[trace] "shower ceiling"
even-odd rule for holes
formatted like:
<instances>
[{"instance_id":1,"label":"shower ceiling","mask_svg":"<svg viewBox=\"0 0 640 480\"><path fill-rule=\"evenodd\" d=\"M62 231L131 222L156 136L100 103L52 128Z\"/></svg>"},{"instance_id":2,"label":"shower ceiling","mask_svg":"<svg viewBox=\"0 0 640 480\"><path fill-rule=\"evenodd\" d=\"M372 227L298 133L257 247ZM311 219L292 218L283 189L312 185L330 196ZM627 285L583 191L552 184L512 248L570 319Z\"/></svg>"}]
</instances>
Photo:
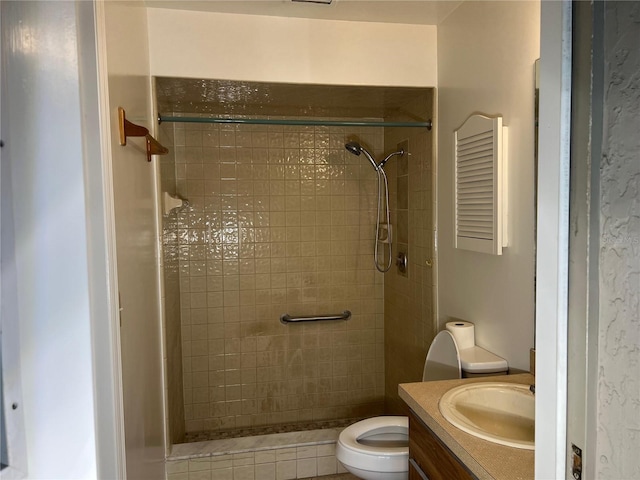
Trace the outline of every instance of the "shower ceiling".
<instances>
[{"instance_id":1,"label":"shower ceiling","mask_svg":"<svg viewBox=\"0 0 640 480\"><path fill-rule=\"evenodd\" d=\"M248 82L221 80L209 80L159 77L156 81L156 93L159 112L165 115L171 113L197 113L217 115L255 115L320 117L361 118L385 119L399 121L427 121L418 112L422 113L430 95L431 88L341 86Z\"/></svg>"}]
</instances>

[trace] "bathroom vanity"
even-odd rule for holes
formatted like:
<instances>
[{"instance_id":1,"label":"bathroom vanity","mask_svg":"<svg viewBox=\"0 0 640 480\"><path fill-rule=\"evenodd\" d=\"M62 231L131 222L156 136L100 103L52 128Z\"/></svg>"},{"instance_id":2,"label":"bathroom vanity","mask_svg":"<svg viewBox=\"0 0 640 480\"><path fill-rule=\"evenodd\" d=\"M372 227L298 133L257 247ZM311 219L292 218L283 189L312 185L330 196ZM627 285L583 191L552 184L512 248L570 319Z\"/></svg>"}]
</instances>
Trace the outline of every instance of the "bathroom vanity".
<instances>
[{"instance_id":1,"label":"bathroom vanity","mask_svg":"<svg viewBox=\"0 0 640 480\"><path fill-rule=\"evenodd\" d=\"M424 480L425 476L429 480L448 480L452 479L465 480L471 480L476 479L468 470L448 449L418 417L414 412L410 410L409 419L409 480Z\"/></svg>"},{"instance_id":2,"label":"bathroom vanity","mask_svg":"<svg viewBox=\"0 0 640 480\"><path fill-rule=\"evenodd\" d=\"M441 414L438 405L440 398L449 390L465 383L476 382L502 382L526 384L532 384L535 378L529 374L511 375L404 384L399 385L399 395L407 404L411 410L409 417L409 480L416 480L446 480L466 480L470 479L489 480L534 479L534 451L499 445L466 433L449 423Z\"/></svg>"}]
</instances>

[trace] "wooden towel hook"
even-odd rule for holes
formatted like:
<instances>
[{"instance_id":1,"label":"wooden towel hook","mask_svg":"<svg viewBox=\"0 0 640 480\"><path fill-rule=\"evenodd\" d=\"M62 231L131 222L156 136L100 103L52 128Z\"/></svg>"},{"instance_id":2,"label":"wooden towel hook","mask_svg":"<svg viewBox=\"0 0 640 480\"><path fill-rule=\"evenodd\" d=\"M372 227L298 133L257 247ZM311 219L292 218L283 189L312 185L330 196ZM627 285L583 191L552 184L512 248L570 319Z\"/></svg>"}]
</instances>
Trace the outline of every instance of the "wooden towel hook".
<instances>
[{"instance_id":1,"label":"wooden towel hook","mask_svg":"<svg viewBox=\"0 0 640 480\"><path fill-rule=\"evenodd\" d=\"M125 111L122 107L118 107L119 125L120 145L126 146L127 137L145 137L146 141L146 150L148 162L151 162L151 155L163 155L168 154L169 150L158 142L154 137L150 135L148 129L142 126L134 124L126 119Z\"/></svg>"}]
</instances>

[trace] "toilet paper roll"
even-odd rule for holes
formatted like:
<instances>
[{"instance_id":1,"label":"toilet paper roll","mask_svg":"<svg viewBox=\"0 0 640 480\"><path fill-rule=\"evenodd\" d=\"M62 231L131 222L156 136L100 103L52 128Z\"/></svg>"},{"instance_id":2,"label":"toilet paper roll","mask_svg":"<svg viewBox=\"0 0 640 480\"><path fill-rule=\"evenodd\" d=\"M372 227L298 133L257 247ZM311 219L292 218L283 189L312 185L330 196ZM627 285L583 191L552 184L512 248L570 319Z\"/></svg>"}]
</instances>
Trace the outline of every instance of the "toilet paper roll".
<instances>
[{"instance_id":1,"label":"toilet paper roll","mask_svg":"<svg viewBox=\"0 0 640 480\"><path fill-rule=\"evenodd\" d=\"M465 321L446 322L446 329L451 333L455 340L459 350L470 348L475 346L475 338L474 323Z\"/></svg>"}]
</instances>

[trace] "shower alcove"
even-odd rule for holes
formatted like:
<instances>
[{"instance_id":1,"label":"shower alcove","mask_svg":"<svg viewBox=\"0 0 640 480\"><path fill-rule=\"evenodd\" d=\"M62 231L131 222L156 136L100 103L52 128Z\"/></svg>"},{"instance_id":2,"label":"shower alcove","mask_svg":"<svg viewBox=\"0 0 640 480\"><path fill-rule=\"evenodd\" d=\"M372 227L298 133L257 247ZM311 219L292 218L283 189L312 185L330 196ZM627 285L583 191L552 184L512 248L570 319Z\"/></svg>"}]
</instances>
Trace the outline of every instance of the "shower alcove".
<instances>
[{"instance_id":1,"label":"shower alcove","mask_svg":"<svg viewBox=\"0 0 640 480\"><path fill-rule=\"evenodd\" d=\"M396 393L398 382L419 380L426 350L434 334L432 133L424 124L432 118L433 88L304 85L168 78L155 78L155 90L160 118L159 140L171 153L160 158L160 190L189 200L189 205L163 216L164 316L168 438L172 444L309 428L335 428L362 417L403 412ZM344 150L346 141L358 141L378 158L396 149L403 142L410 153L387 163L394 235L393 256L400 250L409 254L409 267L406 276L393 269L384 275L376 271L373 260L377 186L375 173L369 162ZM284 325L280 315L325 315L351 310L350 320ZM209 123L211 118L224 119L233 123Z\"/></svg>"}]
</instances>

